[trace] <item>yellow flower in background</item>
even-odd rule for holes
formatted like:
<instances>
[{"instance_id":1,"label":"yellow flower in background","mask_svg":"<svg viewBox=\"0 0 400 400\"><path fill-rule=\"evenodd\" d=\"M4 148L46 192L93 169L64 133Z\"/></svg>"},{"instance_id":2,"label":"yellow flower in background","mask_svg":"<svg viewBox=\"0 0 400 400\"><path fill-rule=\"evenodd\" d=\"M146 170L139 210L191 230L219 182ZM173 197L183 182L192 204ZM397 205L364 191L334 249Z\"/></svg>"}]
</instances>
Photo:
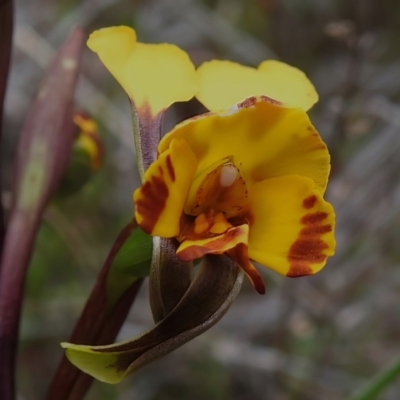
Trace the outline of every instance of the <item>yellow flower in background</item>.
<instances>
[{"instance_id":1,"label":"yellow flower in background","mask_svg":"<svg viewBox=\"0 0 400 400\"><path fill-rule=\"evenodd\" d=\"M101 166L103 162L104 156L104 147L102 142L99 136L99 129L96 121L85 112L79 111L81 112L75 112L73 119L74 123L79 129L78 136L75 142L75 146L82 149L89 155L91 162L91 169L94 171L98 170Z\"/></svg>"},{"instance_id":2,"label":"yellow flower in background","mask_svg":"<svg viewBox=\"0 0 400 400\"><path fill-rule=\"evenodd\" d=\"M95 177L95 173L100 169L103 164L105 156L105 148L100 133L98 125L94 119L85 111L80 110L73 113L73 117L75 137L69 161L68 166L58 187L55 197L58 200L65 199L79 191Z\"/></svg>"},{"instance_id":3,"label":"yellow flower in background","mask_svg":"<svg viewBox=\"0 0 400 400\"><path fill-rule=\"evenodd\" d=\"M144 231L152 235L177 239L180 243L177 252L178 258L184 261L191 261L207 254L225 254L240 265L249 277L258 292L264 293L265 289L262 279L251 261L260 263L284 275L295 277L313 274L323 267L327 258L334 254L335 242L333 231L335 218L332 206L323 199L330 168L328 150L303 109L283 105L266 97L252 97L225 112L210 113L187 120L178 125L163 138L158 147L159 155L157 161L152 164L145 174L145 182L134 194L137 221Z\"/></svg>"},{"instance_id":4,"label":"yellow flower in background","mask_svg":"<svg viewBox=\"0 0 400 400\"><path fill-rule=\"evenodd\" d=\"M137 42L135 32L132 28L124 26L99 29L91 34L87 43L88 47L97 54L103 63L124 89L137 108L139 113L148 111L153 117L170 106L173 102L190 100L198 89L198 78L194 67L187 54L175 45L167 44L146 44Z\"/></svg>"}]
</instances>

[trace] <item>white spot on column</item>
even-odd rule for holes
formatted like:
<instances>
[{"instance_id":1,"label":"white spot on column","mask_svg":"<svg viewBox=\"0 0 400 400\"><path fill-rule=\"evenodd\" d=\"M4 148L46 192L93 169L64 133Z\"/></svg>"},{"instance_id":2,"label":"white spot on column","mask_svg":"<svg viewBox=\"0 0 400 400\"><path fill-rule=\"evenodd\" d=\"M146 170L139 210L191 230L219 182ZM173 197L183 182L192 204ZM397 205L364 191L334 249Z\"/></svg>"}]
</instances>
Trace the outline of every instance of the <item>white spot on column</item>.
<instances>
[{"instance_id":1,"label":"white spot on column","mask_svg":"<svg viewBox=\"0 0 400 400\"><path fill-rule=\"evenodd\" d=\"M228 187L232 185L236 179L238 175L238 169L232 164L226 164L221 167L220 180L220 185L223 187Z\"/></svg>"}]
</instances>

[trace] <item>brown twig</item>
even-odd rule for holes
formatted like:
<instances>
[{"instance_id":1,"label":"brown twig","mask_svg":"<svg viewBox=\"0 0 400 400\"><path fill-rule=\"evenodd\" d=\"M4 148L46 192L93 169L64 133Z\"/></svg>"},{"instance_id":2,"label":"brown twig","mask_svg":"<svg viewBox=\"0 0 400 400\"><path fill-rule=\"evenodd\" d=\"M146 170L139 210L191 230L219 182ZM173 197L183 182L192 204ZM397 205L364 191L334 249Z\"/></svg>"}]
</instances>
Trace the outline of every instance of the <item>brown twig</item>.
<instances>
[{"instance_id":1,"label":"brown twig","mask_svg":"<svg viewBox=\"0 0 400 400\"><path fill-rule=\"evenodd\" d=\"M113 261L118 252L133 231L137 226L136 221L132 221L124 227L116 239L104 264L98 276L97 281L76 324L69 341L73 343L96 345L108 344L114 341L125 319L142 283L142 279L138 279L130 286L113 307L109 307L107 301L107 277ZM64 355L50 387L47 398L49 400L78 400L83 398L92 383L93 378L73 366Z\"/></svg>"}]
</instances>

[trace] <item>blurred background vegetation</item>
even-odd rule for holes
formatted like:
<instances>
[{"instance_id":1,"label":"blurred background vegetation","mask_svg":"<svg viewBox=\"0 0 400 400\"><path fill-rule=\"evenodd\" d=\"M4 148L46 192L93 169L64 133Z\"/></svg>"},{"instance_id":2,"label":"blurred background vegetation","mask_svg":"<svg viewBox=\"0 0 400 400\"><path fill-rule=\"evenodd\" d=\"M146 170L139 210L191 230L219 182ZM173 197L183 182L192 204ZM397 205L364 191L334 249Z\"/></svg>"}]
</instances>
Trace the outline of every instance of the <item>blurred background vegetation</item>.
<instances>
[{"instance_id":1,"label":"blurred background vegetation","mask_svg":"<svg viewBox=\"0 0 400 400\"><path fill-rule=\"evenodd\" d=\"M320 102L310 111L311 119L331 149L333 169L327 196L336 208L338 251L322 272L313 277L291 280L263 269L268 294L259 297L246 281L239 297L222 321L200 337L115 386L96 383L87 397L92 400L118 399L155 400L189 399L194 400L343 400L400 355L400 105L400 2L396 0L156 0L149 1L107 0L17 0L13 58L5 112L3 175L9 187L12 181L12 161L23 120L50 59L73 25L82 25L87 33L104 26L126 24L135 27L142 42L174 42L187 51L196 65L212 58L229 59L253 66L266 59L276 58L303 69L314 83L320 95ZM77 108L89 111L98 119L106 149L105 163L94 179L78 193L49 207L38 238L26 288L19 359L18 384L21 400L42 399L61 355L60 342L67 339L116 234L133 214L131 195L139 181L135 163L128 102L122 90L92 53L87 49L76 97ZM145 284L118 339L126 339L152 326ZM166 129L178 121L203 111L198 102L173 106L168 114ZM379 399L399 400L400 382L395 382ZM3 193L3 201L7 203L7 193Z\"/></svg>"}]
</instances>

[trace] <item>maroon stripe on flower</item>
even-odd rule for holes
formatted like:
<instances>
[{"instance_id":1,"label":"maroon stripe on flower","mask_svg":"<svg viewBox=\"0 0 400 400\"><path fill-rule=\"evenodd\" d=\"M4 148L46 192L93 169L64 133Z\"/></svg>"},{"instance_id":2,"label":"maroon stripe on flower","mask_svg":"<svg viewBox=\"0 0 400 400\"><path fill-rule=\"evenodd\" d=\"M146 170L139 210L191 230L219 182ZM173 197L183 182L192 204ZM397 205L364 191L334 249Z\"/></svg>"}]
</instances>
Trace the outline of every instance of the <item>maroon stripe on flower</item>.
<instances>
[{"instance_id":1,"label":"maroon stripe on flower","mask_svg":"<svg viewBox=\"0 0 400 400\"><path fill-rule=\"evenodd\" d=\"M307 197L303 202L303 208L308 209L312 209L316 203L317 201L317 197L314 195Z\"/></svg>"},{"instance_id":2,"label":"maroon stripe on flower","mask_svg":"<svg viewBox=\"0 0 400 400\"><path fill-rule=\"evenodd\" d=\"M290 264L290 268L287 274L288 277L299 277L313 274L311 266L312 264L321 263L326 260L327 256L322 252L329 247L321 238L322 235L331 231L332 229L332 225L323 223L328 216L328 213L324 212L316 212L305 215L301 221L304 227L299 233L298 237L291 247L287 257ZM313 201L313 196L311 196L304 200L303 203L304 208L310 208L308 207Z\"/></svg>"},{"instance_id":3,"label":"maroon stripe on flower","mask_svg":"<svg viewBox=\"0 0 400 400\"><path fill-rule=\"evenodd\" d=\"M166 163L168 171L168 172L173 183L174 181L175 183L176 176L175 178L175 173L173 165L171 159L170 155L168 155L166 159Z\"/></svg>"},{"instance_id":4,"label":"maroon stripe on flower","mask_svg":"<svg viewBox=\"0 0 400 400\"><path fill-rule=\"evenodd\" d=\"M146 233L151 234L161 214L165 208L169 193L167 185L162 177L152 176L150 181L145 182L142 187L142 197L136 201L136 208L138 213L143 216L143 220L139 223L141 227Z\"/></svg>"}]
</instances>

